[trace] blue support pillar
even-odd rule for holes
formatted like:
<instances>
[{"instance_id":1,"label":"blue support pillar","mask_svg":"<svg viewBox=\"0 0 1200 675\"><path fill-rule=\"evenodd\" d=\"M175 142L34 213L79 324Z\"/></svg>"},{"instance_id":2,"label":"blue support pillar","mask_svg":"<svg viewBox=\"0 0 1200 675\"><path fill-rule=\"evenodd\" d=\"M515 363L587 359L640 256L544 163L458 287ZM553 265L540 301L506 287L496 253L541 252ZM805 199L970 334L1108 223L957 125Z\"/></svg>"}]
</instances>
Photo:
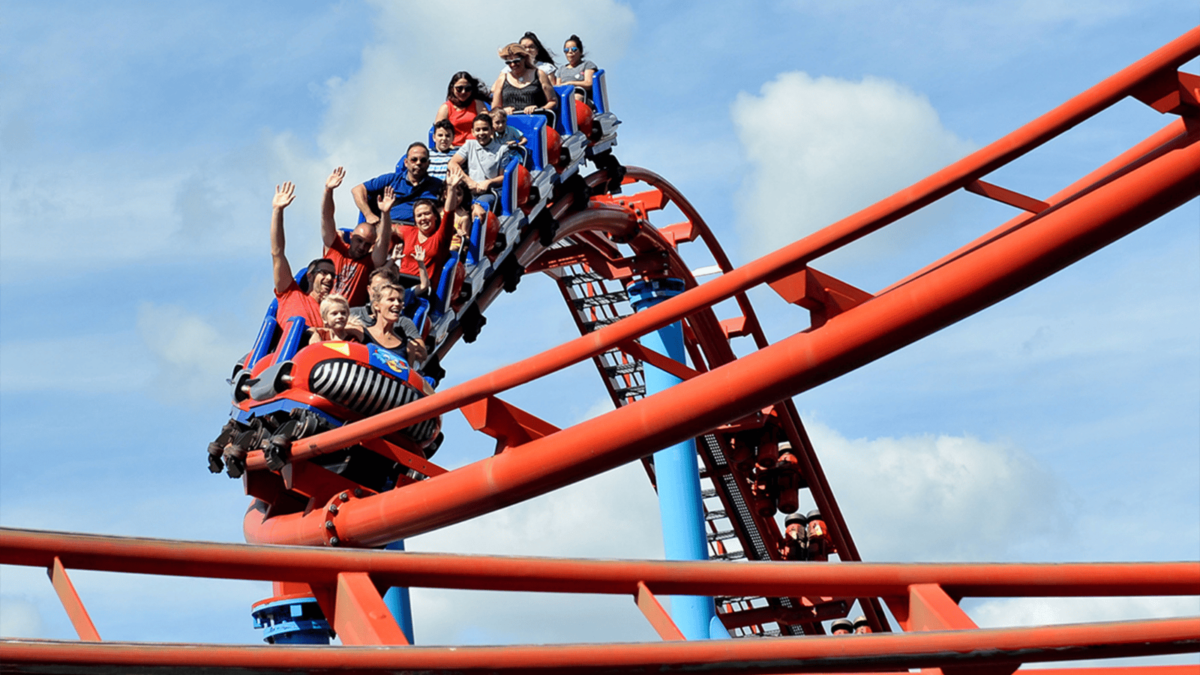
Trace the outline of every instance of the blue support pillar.
<instances>
[{"instance_id":1,"label":"blue support pillar","mask_svg":"<svg viewBox=\"0 0 1200 675\"><path fill-rule=\"evenodd\" d=\"M399 626L404 633L410 645L415 643L409 589L405 587L389 587L383 598L384 602ZM405 551L404 540L399 540L386 546L386 550L399 551Z\"/></svg>"},{"instance_id":2,"label":"blue support pillar","mask_svg":"<svg viewBox=\"0 0 1200 675\"><path fill-rule=\"evenodd\" d=\"M694 441L687 441L654 453L654 462L665 553L667 560L708 560L707 536L700 490L697 454ZM688 640L729 636L716 615L713 598L702 596L671 596L671 617ZM682 292L685 284L680 279L654 279L632 283L627 290L634 312L642 311ZM640 338L642 346L686 364L682 324L678 321ZM643 364L647 397L680 383L678 378L648 364Z\"/></svg>"}]
</instances>

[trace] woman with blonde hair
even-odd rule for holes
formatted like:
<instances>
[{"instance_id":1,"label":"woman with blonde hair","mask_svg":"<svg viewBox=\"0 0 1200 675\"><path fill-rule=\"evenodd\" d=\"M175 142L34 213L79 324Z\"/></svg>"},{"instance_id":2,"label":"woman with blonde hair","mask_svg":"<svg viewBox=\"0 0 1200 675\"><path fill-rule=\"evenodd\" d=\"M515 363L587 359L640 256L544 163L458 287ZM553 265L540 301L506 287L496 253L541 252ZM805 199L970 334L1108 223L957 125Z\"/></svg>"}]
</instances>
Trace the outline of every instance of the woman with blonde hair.
<instances>
[{"instance_id":1,"label":"woman with blonde hair","mask_svg":"<svg viewBox=\"0 0 1200 675\"><path fill-rule=\"evenodd\" d=\"M530 114L543 111L552 111L557 103L557 96L549 77L546 73L535 67L532 54L518 43L511 43L499 49L499 55L508 67L510 71L501 74L492 87L492 109L504 109L507 114Z\"/></svg>"}]
</instances>

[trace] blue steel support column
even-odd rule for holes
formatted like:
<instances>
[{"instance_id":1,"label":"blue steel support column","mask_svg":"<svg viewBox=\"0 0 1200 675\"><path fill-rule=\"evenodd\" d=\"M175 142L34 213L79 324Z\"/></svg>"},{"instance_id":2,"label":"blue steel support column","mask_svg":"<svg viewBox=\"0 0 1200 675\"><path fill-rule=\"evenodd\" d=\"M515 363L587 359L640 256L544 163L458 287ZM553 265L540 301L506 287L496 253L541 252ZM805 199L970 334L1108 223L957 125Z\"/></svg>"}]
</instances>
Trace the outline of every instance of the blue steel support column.
<instances>
[{"instance_id":1,"label":"blue steel support column","mask_svg":"<svg viewBox=\"0 0 1200 675\"><path fill-rule=\"evenodd\" d=\"M409 591L407 587L389 587L383 598L385 604L410 643L414 645L413 623ZM405 551L404 540L399 540L386 546L386 550Z\"/></svg>"},{"instance_id":2,"label":"blue steel support column","mask_svg":"<svg viewBox=\"0 0 1200 675\"><path fill-rule=\"evenodd\" d=\"M687 441L654 453L654 463L666 559L672 560L708 560L708 548L700 489L697 454L694 441ZM729 637L716 615L713 598L701 596L671 596L671 613L673 620L688 640ZM629 285L627 290L634 312L642 311L682 292L684 288L683 280L669 278L640 281ZM643 346L680 362L686 362L682 323L676 322L644 336L640 340ZM644 362L645 395L649 396L678 384L681 380Z\"/></svg>"}]
</instances>

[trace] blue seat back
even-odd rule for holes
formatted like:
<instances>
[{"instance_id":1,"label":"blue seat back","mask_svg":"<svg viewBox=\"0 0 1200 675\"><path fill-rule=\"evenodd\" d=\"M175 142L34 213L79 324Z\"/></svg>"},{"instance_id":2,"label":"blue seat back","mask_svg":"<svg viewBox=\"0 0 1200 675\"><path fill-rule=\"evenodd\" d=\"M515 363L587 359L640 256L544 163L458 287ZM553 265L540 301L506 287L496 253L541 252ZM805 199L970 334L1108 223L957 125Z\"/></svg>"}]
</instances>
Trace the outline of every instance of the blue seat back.
<instances>
[{"instance_id":1,"label":"blue seat back","mask_svg":"<svg viewBox=\"0 0 1200 675\"><path fill-rule=\"evenodd\" d=\"M504 172L504 179L500 195L501 199L501 215L505 217L511 216L515 209L519 207L517 195L518 182L517 179L517 168L521 163L521 157L515 154L508 162Z\"/></svg>"},{"instance_id":2,"label":"blue seat back","mask_svg":"<svg viewBox=\"0 0 1200 675\"><path fill-rule=\"evenodd\" d=\"M574 113L574 85L562 85L554 88L559 98L558 108L560 113L557 117L556 128L563 137L578 133L577 117Z\"/></svg>"},{"instance_id":3,"label":"blue seat back","mask_svg":"<svg viewBox=\"0 0 1200 675\"><path fill-rule=\"evenodd\" d=\"M609 108L609 103L607 97L605 74L605 70L599 68L594 74L592 88L592 100L597 114L608 112Z\"/></svg>"},{"instance_id":4,"label":"blue seat back","mask_svg":"<svg viewBox=\"0 0 1200 675\"><path fill-rule=\"evenodd\" d=\"M545 133L550 121L543 115L510 115L508 119L508 124L522 133L527 139L525 147L529 155L530 161L528 165L532 171L542 171L548 164L548 145Z\"/></svg>"}]
</instances>

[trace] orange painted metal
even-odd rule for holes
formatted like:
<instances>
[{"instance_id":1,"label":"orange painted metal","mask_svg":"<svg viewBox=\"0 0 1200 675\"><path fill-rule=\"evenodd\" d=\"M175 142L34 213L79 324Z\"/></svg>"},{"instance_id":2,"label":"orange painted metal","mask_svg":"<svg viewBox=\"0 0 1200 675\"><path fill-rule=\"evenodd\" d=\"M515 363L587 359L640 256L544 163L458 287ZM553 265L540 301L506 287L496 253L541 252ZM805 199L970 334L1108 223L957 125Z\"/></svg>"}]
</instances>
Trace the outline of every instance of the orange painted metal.
<instances>
[{"instance_id":1,"label":"orange painted metal","mask_svg":"<svg viewBox=\"0 0 1200 675\"><path fill-rule=\"evenodd\" d=\"M66 571L60 559L56 556L47 571L53 586L76 632L82 641L100 642L101 638Z\"/></svg>"},{"instance_id":2,"label":"orange painted metal","mask_svg":"<svg viewBox=\"0 0 1200 675\"><path fill-rule=\"evenodd\" d=\"M1200 193L1200 147L1191 136L1187 143L1057 208L1046 211L1024 227L830 319L821 329L798 334L646 399L524 445L520 454L491 457L423 482L364 500L344 511L338 528L353 545L372 546L458 522L536 496L649 454L661 448L702 434L717 424L735 420L864 365L1005 298L1168 212ZM542 360L534 358L377 417L330 432L373 435L412 424L438 408L440 395L462 404L498 387L496 380L511 372L540 371ZM623 339L645 326L638 318L659 316L655 311L696 294L709 299L709 288L727 279L737 279L765 258L684 293L671 300L543 354L545 361L566 351L585 358L604 350L614 334ZM313 515L293 514L266 520L248 519L244 526L251 542L320 544L322 523ZM302 441L313 447L325 442L327 434Z\"/></svg>"},{"instance_id":3,"label":"orange painted metal","mask_svg":"<svg viewBox=\"0 0 1200 675\"><path fill-rule=\"evenodd\" d=\"M407 645L408 641L384 602L368 574L361 572L345 572L337 575L335 607L332 617L327 611L326 615L342 643L349 646L384 645Z\"/></svg>"},{"instance_id":4,"label":"orange painted metal","mask_svg":"<svg viewBox=\"0 0 1200 675\"><path fill-rule=\"evenodd\" d=\"M768 562L742 564L730 562L602 561L273 546L257 546L116 537L0 528L0 564L48 567L56 556L69 568L173 576L294 582L333 586L341 573L367 572L377 585L510 591L569 592L633 595L639 581L663 595L789 596L806 594L841 597L907 596L910 585L937 584L954 597L1042 597L1200 595L1200 562L1154 563L974 564L923 564Z\"/></svg>"},{"instance_id":5,"label":"orange painted metal","mask_svg":"<svg viewBox=\"0 0 1200 675\"><path fill-rule=\"evenodd\" d=\"M436 673L507 673L578 674L668 672L712 674L846 672L915 667L981 666L1194 652L1200 644L1200 618L1016 628L895 634L783 638L767 640L672 641L638 644L512 646L506 647L407 647L403 649L211 646L199 649L177 645L94 643L69 644L16 640L0 641L0 658L8 670L19 672L23 666L54 664L74 671L104 667L123 672L148 672L151 667L173 666L182 669L301 671L416 671Z\"/></svg>"},{"instance_id":6,"label":"orange painted metal","mask_svg":"<svg viewBox=\"0 0 1200 675\"><path fill-rule=\"evenodd\" d=\"M634 595L635 603L654 629L663 640L672 641L686 640L686 638L654 595L644 583L639 581Z\"/></svg>"},{"instance_id":7,"label":"orange painted metal","mask_svg":"<svg viewBox=\"0 0 1200 675\"><path fill-rule=\"evenodd\" d=\"M363 437L376 437L532 380L612 348L616 344L672 322L743 291L752 286L788 274L802 267L810 260L860 238L976 180L1122 98L1164 70L1172 69L1200 53L1200 28L1194 30L1030 124L890 198L802 240L655 307L653 312L644 312L555 349L442 392L411 405L298 442L293 446L293 457L298 459L343 447ZM262 458L253 454L250 458L251 467Z\"/></svg>"}]
</instances>

